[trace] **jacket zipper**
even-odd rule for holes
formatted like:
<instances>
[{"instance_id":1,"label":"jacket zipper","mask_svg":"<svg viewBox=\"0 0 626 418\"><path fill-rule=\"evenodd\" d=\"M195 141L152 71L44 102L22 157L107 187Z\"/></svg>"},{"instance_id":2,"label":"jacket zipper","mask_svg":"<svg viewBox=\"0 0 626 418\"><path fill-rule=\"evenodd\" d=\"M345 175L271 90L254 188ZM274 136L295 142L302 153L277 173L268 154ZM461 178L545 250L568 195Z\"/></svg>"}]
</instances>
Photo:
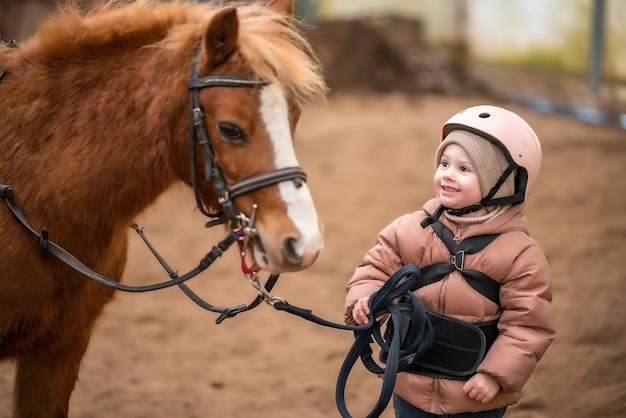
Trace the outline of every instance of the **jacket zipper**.
<instances>
[{"instance_id":1,"label":"jacket zipper","mask_svg":"<svg viewBox=\"0 0 626 418\"><path fill-rule=\"evenodd\" d=\"M440 379L434 377L433 382L433 394L429 412L435 414L438 410L439 400L439 389ZM447 285L447 277L442 286L439 297L439 305L442 312L445 312L445 296ZM464 228L459 228L455 233L453 240L457 243L461 241L461 237L464 230Z\"/></svg>"},{"instance_id":2,"label":"jacket zipper","mask_svg":"<svg viewBox=\"0 0 626 418\"><path fill-rule=\"evenodd\" d=\"M465 226L461 226L463 227L459 227L455 232L455 236L454 234L453 241L454 241L458 244L462 239L462 235L466 228Z\"/></svg>"},{"instance_id":3,"label":"jacket zipper","mask_svg":"<svg viewBox=\"0 0 626 418\"><path fill-rule=\"evenodd\" d=\"M434 414L438 411L439 399L439 383L440 379L436 378L433 378L433 393L430 408L430 413Z\"/></svg>"},{"instance_id":4,"label":"jacket zipper","mask_svg":"<svg viewBox=\"0 0 626 418\"><path fill-rule=\"evenodd\" d=\"M439 305L442 313L445 312L445 295L448 281L446 277L443 281L439 296ZM456 229L453 239L456 243L460 242L462 238L461 237L464 230L464 228L463 227Z\"/></svg>"}]
</instances>

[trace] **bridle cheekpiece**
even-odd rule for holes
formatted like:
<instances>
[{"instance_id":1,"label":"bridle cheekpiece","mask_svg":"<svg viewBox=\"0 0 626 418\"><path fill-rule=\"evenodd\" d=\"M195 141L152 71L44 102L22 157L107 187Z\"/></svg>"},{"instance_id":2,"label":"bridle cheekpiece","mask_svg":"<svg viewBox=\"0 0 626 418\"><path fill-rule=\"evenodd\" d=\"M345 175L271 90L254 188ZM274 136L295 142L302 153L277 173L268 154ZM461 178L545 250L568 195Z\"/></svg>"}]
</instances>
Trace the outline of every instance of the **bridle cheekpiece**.
<instances>
[{"instance_id":1,"label":"bridle cheekpiece","mask_svg":"<svg viewBox=\"0 0 626 418\"><path fill-rule=\"evenodd\" d=\"M268 186L288 180L293 180L299 186L306 181L306 173L299 167L287 167L261 173L251 176L233 184L228 184L220 168L215 162L215 153L208 132L205 119L199 99L200 89L213 87L250 88L261 87L269 84L269 82L242 75L210 75L199 77L197 68L201 50L198 46L192 64L191 78L186 82L190 92L190 155L191 179L197 206L202 213L213 218L223 218L222 214L210 214L204 207L200 195L195 165L196 159L195 149L197 140L201 147L204 160L206 179L211 180L217 195L218 202L230 222L241 222L243 215L234 208L233 199L237 197Z\"/></svg>"}]
</instances>

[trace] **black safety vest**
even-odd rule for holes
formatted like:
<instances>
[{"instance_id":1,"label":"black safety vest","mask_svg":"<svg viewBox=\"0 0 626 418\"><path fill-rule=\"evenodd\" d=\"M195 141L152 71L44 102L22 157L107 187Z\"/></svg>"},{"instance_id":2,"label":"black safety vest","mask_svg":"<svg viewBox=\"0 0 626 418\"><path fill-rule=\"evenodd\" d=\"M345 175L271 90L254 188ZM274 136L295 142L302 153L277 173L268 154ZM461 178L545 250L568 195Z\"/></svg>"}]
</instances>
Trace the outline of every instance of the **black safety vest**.
<instances>
[{"instance_id":1,"label":"black safety vest","mask_svg":"<svg viewBox=\"0 0 626 418\"><path fill-rule=\"evenodd\" d=\"M433 329L433 344L425 353L413 359L409 372L452 380L467 380L473 375L498 335L497 319L476 323L471 323L425 308L428 317ZM439 222L437 213L434 218L428 218L422 222L422 227L432 226L435 233L444 243L450 253L448 261L421 267L421 276L412 291L439 281L457 269L471 287L493 302L499 305L499 284L482 272L464 268L465 255L478 253L495 240L500 234L494 234L470 237L457 243L452 232ZM402 324L402 329L408 329L407 324ZM391 325L386 332L393 332Z\"/></svg>"}]
</instances>

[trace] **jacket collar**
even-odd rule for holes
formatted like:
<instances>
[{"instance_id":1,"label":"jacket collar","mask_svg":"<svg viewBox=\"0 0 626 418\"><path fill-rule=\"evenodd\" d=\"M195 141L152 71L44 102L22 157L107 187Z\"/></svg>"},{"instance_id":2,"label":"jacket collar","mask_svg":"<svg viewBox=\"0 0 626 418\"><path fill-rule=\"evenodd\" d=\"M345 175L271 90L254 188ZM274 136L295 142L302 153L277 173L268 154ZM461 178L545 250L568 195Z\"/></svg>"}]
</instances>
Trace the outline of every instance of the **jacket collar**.
<instances>
[{"instance_id":1,"label":"jacket collar","mask_svg":"<svg viewBox=\"0 0 626 418\"><path fill-rule=\"evenodd\" d=\"M471 236L518 231L528 234L529 232L528 223L525 214L525 203L522 202L514 205L505 212L488 223L464 226L462 227L452 222L444 216L439 216L439 221L453 232L463 229L463 239ZM428 217L433 214L441 204L439 198L433 198L424 203L422 208Z\"/></svg>"}]
</instances>

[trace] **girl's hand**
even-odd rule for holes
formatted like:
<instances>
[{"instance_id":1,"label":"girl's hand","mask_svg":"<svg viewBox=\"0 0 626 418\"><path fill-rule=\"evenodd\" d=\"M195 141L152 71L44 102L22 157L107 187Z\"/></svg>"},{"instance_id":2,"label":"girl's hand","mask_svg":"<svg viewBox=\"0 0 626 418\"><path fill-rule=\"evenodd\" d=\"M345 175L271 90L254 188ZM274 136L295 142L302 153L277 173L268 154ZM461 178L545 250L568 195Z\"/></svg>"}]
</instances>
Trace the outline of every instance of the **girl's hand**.
<instances>
[{"instance_id":1,"label":"girl's hand","mask_svg":"<svg viewBox=\"0 0 626 418\"><path fill-rule=\"evenodd\" d=\"M496 396L500 389L500 384L495 378L488 374L484 373L478 373L468 380L463 387L463 391L471 398L484 404L489 402Z\"/></svg>"},{"instance_id":2,"label":"girl's hand","mask_svg":"<svg viewBox=\"0 0 626 418\"><path fill-rule=\"evenodd\" d=\"M352 316L357 325L362 325L368 322L368 315L370 312L368 305L369 296L359 298L353 307L352 312Z\"/></svg>"}]
</instances>

